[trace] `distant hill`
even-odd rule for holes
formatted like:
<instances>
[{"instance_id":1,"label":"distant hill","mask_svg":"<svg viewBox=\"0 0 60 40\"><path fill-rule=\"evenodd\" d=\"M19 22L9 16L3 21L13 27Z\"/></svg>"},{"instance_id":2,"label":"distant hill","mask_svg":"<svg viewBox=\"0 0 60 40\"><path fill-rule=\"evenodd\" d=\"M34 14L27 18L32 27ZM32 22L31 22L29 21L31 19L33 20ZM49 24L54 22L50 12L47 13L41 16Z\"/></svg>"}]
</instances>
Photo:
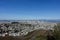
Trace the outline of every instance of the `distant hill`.
<instances>
[{"instance_id":1,"label":"distant hill","mask_svg":"<svg viewBox=\"0 0 60 40\"><path fill-rule=\"evenodd\" d=\"M60 19L56 20L48 20L42 19L44 20L0 20L0 24L2 22L15 22L26 21L38 21L49 22L60 23Z\"/></svg>"},{"instance_id":2,"label":"distant hill","mask_svg":"<svg viewBox=\"0 0 60 40\"><path fill-rule=\"evenodd\" d=\"M60 19L56 20L39 20L41 21L48 22L59 23L60 23Z\"/></svg>"}]
</instances>

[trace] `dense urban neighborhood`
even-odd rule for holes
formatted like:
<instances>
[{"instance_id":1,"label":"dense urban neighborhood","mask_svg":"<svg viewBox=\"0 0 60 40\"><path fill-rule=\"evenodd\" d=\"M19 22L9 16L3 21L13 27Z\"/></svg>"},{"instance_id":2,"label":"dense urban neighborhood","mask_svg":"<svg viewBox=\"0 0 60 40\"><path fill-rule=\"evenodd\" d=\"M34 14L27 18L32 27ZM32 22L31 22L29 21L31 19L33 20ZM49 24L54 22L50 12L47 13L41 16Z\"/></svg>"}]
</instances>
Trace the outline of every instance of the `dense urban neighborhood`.
<instances>
[{"instance_id":1,"label":"dense urban neighborhood","mask_svg":"<svg viewBox=\"0 0 60 40\"><path fill-rule=\"evenodd\" d=\"M26 35L30 32L31 32L35 30L50 30L54 31L54 26L58 24L49 22L40 21L22 21L18 22L10 22L4 23L0 23L0 36L5 37L6 35L13 36L22 36Z\"/></svg>"}]
</instances>

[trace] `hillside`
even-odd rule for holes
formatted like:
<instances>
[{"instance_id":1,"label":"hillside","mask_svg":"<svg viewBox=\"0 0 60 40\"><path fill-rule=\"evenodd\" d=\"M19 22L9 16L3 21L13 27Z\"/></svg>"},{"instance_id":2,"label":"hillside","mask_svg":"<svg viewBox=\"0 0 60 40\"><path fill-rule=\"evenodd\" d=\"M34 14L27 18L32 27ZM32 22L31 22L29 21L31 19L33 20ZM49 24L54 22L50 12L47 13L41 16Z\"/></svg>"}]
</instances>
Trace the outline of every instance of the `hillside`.
<instances>
[{"instance_id":1,"label":"hillside","mask_svg":"<svg viewBox=\"0 0 60 40\"><path fill-rule=\"evenodd\" d=\"M41 40L39 39L43 40L46 40L46 33L47 35L46 30L36 30L32 32L31 32L24 36L20 37L12 37L12 36L0 37L1 40L38 40L36 39Z\"/></svg>"}]
</instances>

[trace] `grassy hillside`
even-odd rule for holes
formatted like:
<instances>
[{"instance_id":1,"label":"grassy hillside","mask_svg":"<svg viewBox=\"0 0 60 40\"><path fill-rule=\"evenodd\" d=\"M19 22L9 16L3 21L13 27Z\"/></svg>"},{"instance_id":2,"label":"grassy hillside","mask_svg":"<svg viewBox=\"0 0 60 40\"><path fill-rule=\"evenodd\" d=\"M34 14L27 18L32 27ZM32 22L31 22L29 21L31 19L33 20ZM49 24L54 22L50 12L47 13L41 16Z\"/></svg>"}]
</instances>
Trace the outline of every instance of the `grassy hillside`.
<instances>
[{"instance_id":1,"label":"grassy hillside","mask_svg":"<svg viewBox=\"0 0 60 40\"><path fill-rule=\"evenodd\" d=\"M46 30L36 30L30 33L27 33L29 34L25 36L24 40L46 40Z\"/></svg>"}]
</instances>

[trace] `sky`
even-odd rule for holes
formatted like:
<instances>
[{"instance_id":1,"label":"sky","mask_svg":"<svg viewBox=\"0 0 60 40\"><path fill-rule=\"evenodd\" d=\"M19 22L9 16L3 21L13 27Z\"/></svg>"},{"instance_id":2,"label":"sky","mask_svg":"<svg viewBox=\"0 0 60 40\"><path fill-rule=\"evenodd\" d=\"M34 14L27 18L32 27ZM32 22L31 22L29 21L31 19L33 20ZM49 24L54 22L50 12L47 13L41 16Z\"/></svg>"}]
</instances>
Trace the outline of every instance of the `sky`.
<instances>
[{"instance_id":1,"label":"sky","mask_svg":"<svg viewBox=\"0 0 60 40\"><path fill-rule=\"evenodd\" d=\"M60 0L0 0L0 20L7 20L11 19L15 20L28 19L60 19Z\"/></svg>"}]
</instances>

